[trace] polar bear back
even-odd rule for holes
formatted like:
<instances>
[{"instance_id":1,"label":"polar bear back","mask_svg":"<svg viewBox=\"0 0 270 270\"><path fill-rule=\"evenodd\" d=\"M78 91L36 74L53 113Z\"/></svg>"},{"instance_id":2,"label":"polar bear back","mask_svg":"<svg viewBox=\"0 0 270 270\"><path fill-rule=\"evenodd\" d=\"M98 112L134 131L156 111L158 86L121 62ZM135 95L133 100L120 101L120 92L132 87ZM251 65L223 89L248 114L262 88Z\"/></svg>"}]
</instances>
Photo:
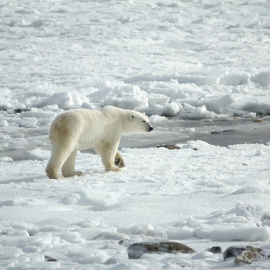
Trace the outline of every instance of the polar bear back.
<instances>
[{"instance_id":1,"label":"polar bear back","mask_svg":"<svg viewBox=\"0 0 270 270\"><path fill-rule=\"evenodd\" d=\"M121 118L117 117L116 113L111 111L107 109L97 110L79 109L75 109L64 113L58 116L53 122L51 126L50 132L50 136L51 140L62 140L68 137L72 139L72 141L76 142L76 149L80 150L92 147L96 144L105 139L111 138L116 135L121 136L122 129ZM113 136L109 133L113 130Z\"/></svg>"}]
</instances>

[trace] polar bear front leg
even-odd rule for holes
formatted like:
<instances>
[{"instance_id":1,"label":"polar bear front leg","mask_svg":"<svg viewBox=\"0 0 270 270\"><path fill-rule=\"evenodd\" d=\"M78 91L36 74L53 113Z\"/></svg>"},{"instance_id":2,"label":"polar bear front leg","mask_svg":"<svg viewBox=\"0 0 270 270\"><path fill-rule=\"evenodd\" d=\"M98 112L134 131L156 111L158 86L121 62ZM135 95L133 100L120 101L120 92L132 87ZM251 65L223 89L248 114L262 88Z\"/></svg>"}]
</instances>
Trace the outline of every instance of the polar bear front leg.
<instances>
[{"instance_id":1,"label":"polar bear front leg","mask_svg":"<svg viewBox=\"0 0 270 270\"><path fill-rule=\"evenodd\" d=\"M116 151L113 151L113 149L105 149L107 150L103 150L101 157L102 158L102 162L105 167L105 170L108 171L113 171L117 172L121 170L120 168L116 167L115 167L114 163L115 161Z\"/></svg>"},{"instance_id":2,"label":"polar bear front leg","mask_svg":"<svg viewBox=\"0 0 270 270\"><path fill-rule=\"evenodd\" d=\"M76 175L81 177L82 173L81 171L76 171L75 168L75 161L77 153L77 152L75 149L70 155L66 161L65 162L62 168L62 173L64 177L71 177Z\"/></svg>"},{"instance_id":3,"label":"polar bear front leg","mask_svg":"<svg viewBox=\"0 0 270 270\"><path fill-rule=\"evenodd\" d=\"M117 152L117 146L119 145L113 146L112 147L109 143L105 143L94 147L95 151L101 156L102 162L105 167L105 170L108 171L120 171L120 168L118 168L114 166L116 154Z\"/></svg>"},{"instance_id":4,"label":"polar bear front leg","mask_svg":"<svg viewBox=\"0 0 270 270\"><path fill-rule=\"evenodd\" d=\"M115 158L114 163L117 167L121 168L125 167L125 162L119 151L117 151Z\"/></svg>"}]
</instances>

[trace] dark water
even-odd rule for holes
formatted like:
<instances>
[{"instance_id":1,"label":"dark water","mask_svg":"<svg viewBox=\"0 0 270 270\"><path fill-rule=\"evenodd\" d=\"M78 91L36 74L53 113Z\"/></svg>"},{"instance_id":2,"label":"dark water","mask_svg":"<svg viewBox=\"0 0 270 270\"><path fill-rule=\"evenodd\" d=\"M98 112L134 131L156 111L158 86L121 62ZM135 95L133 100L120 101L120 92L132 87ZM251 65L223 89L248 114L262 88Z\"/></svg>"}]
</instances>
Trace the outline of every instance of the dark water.
<instances>
[{"instance_id":1,"label":"dark water","mask_svg":"<svg viewBox=\"0 0 270 270\"><path fill-rule=\"evenodd\" d=\"M150 147L162 144L170 144L185 143L190 140L202 140L214 145L225 146L234 144L251 143L258 143L265 144L270 141L270 117L264 117L262 118L234 118L198 120L185 120L174 118L168 120L160 123L154 124L154 131L150 133L140 134L134 134L123 137L120 146L125 147Z\"/></svg>"}]
</instances>

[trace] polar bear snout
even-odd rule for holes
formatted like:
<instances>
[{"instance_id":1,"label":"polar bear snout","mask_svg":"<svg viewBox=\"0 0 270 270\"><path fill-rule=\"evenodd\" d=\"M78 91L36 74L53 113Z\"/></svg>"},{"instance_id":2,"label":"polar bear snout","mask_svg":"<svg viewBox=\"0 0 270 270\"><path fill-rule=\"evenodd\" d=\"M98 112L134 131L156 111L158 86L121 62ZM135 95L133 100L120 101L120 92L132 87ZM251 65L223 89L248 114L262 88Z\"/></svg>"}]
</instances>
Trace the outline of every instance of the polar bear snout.
<instances>
[{"instance_id":1,"label":"polar bear snout","mask_svg":"<svg viewBox=\"0 0 270 270\"><path fill-rule=\"evenodd\" d=\"M149 121L143 120L143 122L145 125L145 131L147 132L151 132L153 129L153 127Z\"/></svg>"},{"instance_id":2,"label":"polar bear snout","mask_svg":"<svg viewBox=\"0 0 270 270\"><path fill-rule=\"evenodd\" d=\"M145 126L146 130L145 128L146 132L151 132L153 129L153 127L147 118L148 121L144 120L143 121L144 124L146 124Z\"/></svg>"}]
</instances>

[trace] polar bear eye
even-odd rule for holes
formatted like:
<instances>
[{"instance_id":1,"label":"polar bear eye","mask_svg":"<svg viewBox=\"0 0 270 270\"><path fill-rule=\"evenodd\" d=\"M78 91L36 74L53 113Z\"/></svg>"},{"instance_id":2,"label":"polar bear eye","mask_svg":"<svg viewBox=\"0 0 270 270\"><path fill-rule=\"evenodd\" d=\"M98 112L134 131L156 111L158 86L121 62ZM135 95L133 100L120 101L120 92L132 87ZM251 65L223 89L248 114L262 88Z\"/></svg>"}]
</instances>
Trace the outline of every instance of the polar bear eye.
<instances>
[{"instance_id":1,"label":"polar bear eye","mask_svg":"<svg viewBox=\"0 0 270 270\"><path fill-rule=\"evenodd\" d=\"M145 120L141 121L145 123L146 121Z\"/></svg>"}]
</instances>

